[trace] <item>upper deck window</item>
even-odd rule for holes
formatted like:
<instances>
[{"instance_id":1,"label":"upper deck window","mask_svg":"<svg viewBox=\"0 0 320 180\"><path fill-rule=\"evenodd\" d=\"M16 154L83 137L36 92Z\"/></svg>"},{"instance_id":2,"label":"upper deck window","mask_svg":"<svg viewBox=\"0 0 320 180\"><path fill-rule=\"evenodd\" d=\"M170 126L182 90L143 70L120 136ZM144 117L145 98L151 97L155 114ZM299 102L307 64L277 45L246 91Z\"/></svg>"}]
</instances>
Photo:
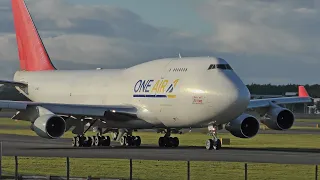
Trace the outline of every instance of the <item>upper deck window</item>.
<instances>
[{"instance_id":1,"label":"upper deck window","mask_svg":"<svg viewBox=\"0 0 320 180\"><path fill-rule=\"evenodd\" d=\"M214 65L216 64L211 64L208 69L208 70L213 69L219 69L228 70L232 70L231 66L228 64L218 64Z\"/></svg>"}]
</instances>

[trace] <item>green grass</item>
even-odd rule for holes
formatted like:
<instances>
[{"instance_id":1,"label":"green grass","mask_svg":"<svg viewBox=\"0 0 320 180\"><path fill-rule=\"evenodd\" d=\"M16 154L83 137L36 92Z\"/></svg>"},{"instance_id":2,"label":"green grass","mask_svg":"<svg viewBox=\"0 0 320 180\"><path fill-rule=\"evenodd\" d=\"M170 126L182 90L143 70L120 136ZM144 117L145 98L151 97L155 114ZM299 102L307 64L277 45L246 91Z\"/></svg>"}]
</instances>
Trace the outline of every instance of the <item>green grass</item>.
<instances>
[{"instance_id":1,"label":"green grass","mask_svg":"<svg viewBox=\"0 0 320 180\"><path fill-rule=\"evenodd\" d=\"M219 133L220 138L230 138L232 145L223 145L227 147L260 148L319 148L320 136L309 134L259 134L250 139L245 139L237 138L228 133ZM83 177L90 175L94 177L117 178L129 179L129 160L105 159L84 159L70 158L71 172L70 176ZM295 180L313 179L315 166L309 165L290 165L282 164L248 163L248 178L265 180L274 179L288 179ZM167 161L133 160L133 177L136 179L150 179L154 180L177 179L186 179L187 171L187 165L185 161ZM199 162L191 161L190 166L191 179L218 179L222 180L237 179L244 179L244 163L228 162ZM39 158L19 157L19 173L27 175L66 175L65 168L66 158ZM172 135L179 137L181 145L196 146L204 146L204 141L210 137L205 134L200 132L193 132L180 135ZM0 125L14 126L11 130L0 130L0 134L12 134L36 136L34 132L28 129L14 129L15 126L29 126L29 122L19 121L15 121L8 119L0 120ZM142 144L157 144L158 138L164 134L146 132L135 132L134 135L140 135L142 139ZM2 163L3 171L12 175L14 174L14 157L4 157ZM73 137L72 132L67 132L63 138L68 138ZM94 135L94 132L88 132L88 135Z\"/></svg>"},{"instance_id":2,"label":"green grass","mask_svg":"<svg viewBox=\"0 0 320 180\"><path fill-rule=\"evenodd\" d=\"M74 177L85 177L89 175L93 177L116 178L128 179L129 175L129 160L103 159L82 159L70 158L70 175ZM134 179L152 180L179 179L186 179L187 173L187 162L183 161L165 161L143 160L133 160L133 175ZM307 180L314 178L314 172L315 166L309 165L282 165L278 164L250 163L248 165L248 179L255 179L265 180L276 179ZM190 161L190 171L191 179L218 179L223 180L244 179L244 163L224 162L208 162ZM19 157L19 174L30 175L36 174L39 175L55 175L66 176L66 158L37 158ZM3 164L3 171L7 174L14 174L14 159L11 157L4 157Z\"/></svg>"},{"instance_id":3,"label":"green grass","mask_svg":"<svg viewBox=\"0 0 320 180\"><path fill-rule=\"evenodd\" d=\"M29 121L13 120L9 118L0 118L0 126L20 126L24 127L22 126L28 127L30 126L30 122Z\"/></svg>"},{"instance_id":4,"label":"green grass","mask_svg":"<svg viewBox=\"0 0 320 180\"><path fill-rule=\"evenodd\" d=\"M320 119L297 119L294 121L299 122L311 122L320 123Z\"/></svg>"}]
</instances>

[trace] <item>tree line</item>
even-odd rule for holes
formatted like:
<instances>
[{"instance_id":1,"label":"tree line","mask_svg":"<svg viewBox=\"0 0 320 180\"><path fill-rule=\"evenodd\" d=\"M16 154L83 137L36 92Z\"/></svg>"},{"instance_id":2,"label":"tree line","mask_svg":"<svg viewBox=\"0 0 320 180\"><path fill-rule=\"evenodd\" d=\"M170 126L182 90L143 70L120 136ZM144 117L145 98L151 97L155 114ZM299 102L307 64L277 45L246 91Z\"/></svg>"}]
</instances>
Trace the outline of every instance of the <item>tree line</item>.
<instances>
[{"instance_id":1,"label":"tree line","mask_svg":"<svg viewBox=\"0 0 320 180\"><path fill-rule=\"evenodd\" d=\"M250 91L251 94L264 95L285 95L286 92L298 92L298 84L277 85L268 84L249 84L247 86ZM304 85L310 96L314 98L320 98L320 86L319 84L315 84L311 85L307 84L305 85Z\"/></svg>"}]
</instances>

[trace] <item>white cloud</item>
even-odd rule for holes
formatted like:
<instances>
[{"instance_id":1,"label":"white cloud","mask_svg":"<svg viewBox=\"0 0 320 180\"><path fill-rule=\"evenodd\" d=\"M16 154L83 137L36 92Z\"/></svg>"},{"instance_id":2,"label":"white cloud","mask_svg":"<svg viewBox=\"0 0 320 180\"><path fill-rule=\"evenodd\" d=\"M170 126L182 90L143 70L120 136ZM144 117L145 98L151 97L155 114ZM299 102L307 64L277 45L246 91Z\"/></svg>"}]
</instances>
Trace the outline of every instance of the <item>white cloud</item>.
<instances>
[{"instance_id":1,"label":"white cloud","mask_svg":"<svg viewBox=\"0 0 320 180\"><path fill-rule=\"evenodd\" d=\"M311 1L307 0L303 3L297 0L268 1L264 0L253 1L249 0L211 0L201 7L201 14L211 23L214 28L214 32L208 41L214 44L216 49L222 52L242 53L266 55L293 56L307 56L308 58L319 57L320 53L316 50L320 48L319 44L320 36L319 32L320 28L319 14L319 10L314 7Z\"/></svg>"},{"instance_id":2,"label":"white cloud","mask_svg":"<svg viewBox=\"0 0 320 180\"><path fill-rule=\"evenodd\" d=\"M179 51L182 49L186 51L206 47L203 42L190 34L165 28L158 28L143 22L142 18L128 10L120 8L107 6L81 5L69 4L63 0L28 0L27 5L38 29L50 56L59 69L66 69L65 64L66 61L83 64L100 65L109 68L127 67L132 65L161 57L170 56L177 56ZM0 28L0 32L4 33L0 38L0 58L7 60L17 59L16 45L11 14L11 10L5 7L10 7L9 3L4 3L2 12L0 8L0 14L5 15L2 23L0 15L0 23L9 24L4 30Z\"/></svg>"},{"instance_id":3,"label":"white cloud","mask_svg":"<svg viewBox=\"0 0 320 180\"><path fill-rule=\"evenodd\" d=\"M184 56L201 56L216 55L227 59L233 67L246 82L278 83L313 82L310 78L314 75L320 76L320 71L317 71L319 64L319 58L320 25L319 10L308 3L302 3L298 0L207 0L199 11L215 29L210 37L202 37L181 31L173 30L169 28L156 27L144 22L143 18L128 10L117 7L69 4L64 0L28 0L27 4L43 39L53 63L60 69L80 69L100 67L107 68L121 68L158 58L167 57L177 57L179 52ZM5 66L0 66L0 78L11 76L18 67L17 53L10 6L9 1L4 2L0 1L0 59ZM10 68L3 68L10 65ZM299 74L295 72L304 72Z\"/></svg>"}]
</instances>

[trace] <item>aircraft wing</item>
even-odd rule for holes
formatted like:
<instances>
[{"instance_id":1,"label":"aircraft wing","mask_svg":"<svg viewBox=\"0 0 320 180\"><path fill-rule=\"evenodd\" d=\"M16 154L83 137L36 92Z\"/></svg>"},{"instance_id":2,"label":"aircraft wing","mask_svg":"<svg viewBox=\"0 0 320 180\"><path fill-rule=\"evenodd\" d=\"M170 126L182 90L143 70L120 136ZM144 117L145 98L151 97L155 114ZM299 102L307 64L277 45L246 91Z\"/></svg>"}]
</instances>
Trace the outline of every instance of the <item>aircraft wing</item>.
<instances>
[{"instance_id":1,"label":"aircraft wing","mask_svg":"<svg viewBox=\"0 0 320 180\"><path fill-rule=\"evenodd\" d=\"M13 81L4 80L0 80L0 84L4 85L17 86L23 88L28 86L26 83Z\"/></svg>"},{"instance_id":2,"label":"aircraft wing","mask_svg":"<svg viewBox=\"0 0 320 180\"><path fill-rule=\"evenodd\" d=\"M250 102L247 109L251 109L264 108L270 107L273 104L281 105L282 104L287 104L304 103L308 103L312 102L312 98L309 96L307 92L303 86L299 86L299 95L295 97L270 98L262 99L256 99L250 100Z\"/></svg>"},{"instance_id":3,"label":"aircraft wing","mask_svg":"<svg viewBox=\"0 0 320 180\"><path fill-rule=\"evenodd\" d=\"M136 114L137 110L135 107L128 105L94 105L72 104L50 103L33 102L29 101L18 101L0 100L0 109L14 109L19 111L26 110L31 107L35 107L39 106L44 108L52 112L53 113L60 115L71 116L77 116L100 117L104 117L108 114L106 113L119 114L123 114L133 116L137 115Z\"/></svg>"}]
</instances>

